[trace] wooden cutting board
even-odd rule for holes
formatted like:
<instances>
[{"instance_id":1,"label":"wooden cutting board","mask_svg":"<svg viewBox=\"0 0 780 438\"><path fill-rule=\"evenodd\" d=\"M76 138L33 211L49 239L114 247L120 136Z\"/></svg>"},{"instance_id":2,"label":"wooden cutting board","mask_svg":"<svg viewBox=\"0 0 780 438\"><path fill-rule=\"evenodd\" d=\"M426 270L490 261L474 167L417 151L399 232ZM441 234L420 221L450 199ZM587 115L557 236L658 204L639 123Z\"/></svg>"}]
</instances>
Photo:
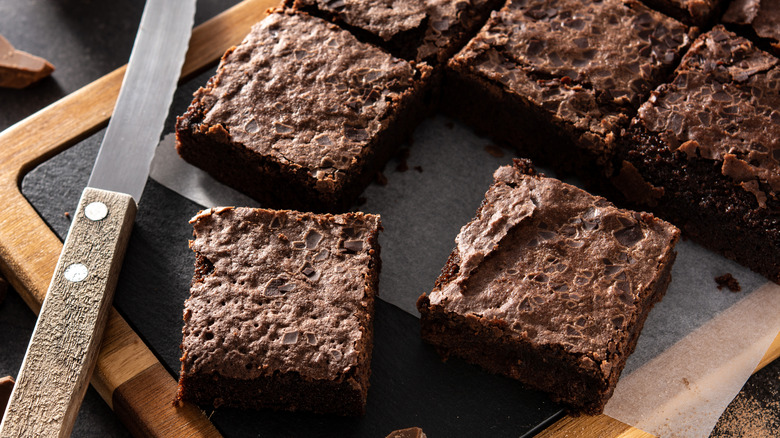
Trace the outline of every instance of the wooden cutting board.
<instances>
[{"instance_id":1,"label":"wooden cutting board","mask_svg":"<svg viewBox=\"0 0 780 438\"><path fill-rule=\"evenodd\" d=\"M120 68L44 109L0 134L0 197L3 201L4 212L0 218L0 269L36 313L39 309L61 248L60 241L21 194L19 188L22 177L33 167L97 131L106 124L115 103L124 71ZM171 402L176 383L173 377L120 315L113 310L108 326L92 383L135 435L154 436L172 436L187 435L219 436L219 432L196 406L174 407ZM266 8L277 5L277 1L261 0L247 0L197 28L194 32L182 77L189 77L215 62L227 48L239 42L254 23L263 18ZM580 436L647 436L642 432L603 415L595 417L564 418L544 432L544 436L560 436L573 433ZM780 355L780 339L778 337L760 366Z\"/></svg>"}]
</instances>

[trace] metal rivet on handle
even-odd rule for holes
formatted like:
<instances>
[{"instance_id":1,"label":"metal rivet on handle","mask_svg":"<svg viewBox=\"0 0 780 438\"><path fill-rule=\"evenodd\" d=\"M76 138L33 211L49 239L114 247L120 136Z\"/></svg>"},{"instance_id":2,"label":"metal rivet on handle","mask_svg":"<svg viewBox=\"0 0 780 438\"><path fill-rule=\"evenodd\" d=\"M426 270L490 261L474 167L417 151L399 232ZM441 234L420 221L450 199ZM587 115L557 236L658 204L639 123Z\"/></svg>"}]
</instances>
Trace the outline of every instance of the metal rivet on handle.
<instances>
[{"instance_id":1,"label":"metal rivet on handle","mask_svg":"<svg viewBox=\"0 0 780 438\"><path fill-rule=\"evenodd\" d=\"M84 212L87 218L93 221L98 221L103 219L107 216L108 212L108 208L104 203L100 202L92 202L85 207Z\"/></svg>"},{"instance_id":2,"label":"metal rivet on handle","mask_svg":"<svg viewBox=\"0 0 780 438\"><path fill-rule=\"evenodd\" d=\"M87 277L89 272L87 267L80 263L75 263L68 266L65 271L64 275L66 279L72 282L79 282L83 280Z\"/></svg>"}]
</instances>

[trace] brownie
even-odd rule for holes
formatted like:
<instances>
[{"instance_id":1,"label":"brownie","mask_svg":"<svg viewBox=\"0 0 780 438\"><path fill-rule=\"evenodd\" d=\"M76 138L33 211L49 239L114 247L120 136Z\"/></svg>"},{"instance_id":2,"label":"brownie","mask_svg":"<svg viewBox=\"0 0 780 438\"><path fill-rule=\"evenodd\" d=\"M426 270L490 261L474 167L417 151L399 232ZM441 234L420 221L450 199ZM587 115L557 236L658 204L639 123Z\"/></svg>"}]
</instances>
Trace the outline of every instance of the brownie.
<instances>
[{"instance_id":1,"label":"brownie","mask_svg":"<svg viewBox=\"0 0 780 438\"><path fill-rule=\"evenodd\" d=\"M378 235L381 226L379 216L360 213L337 215L225 207L203 211L193 218L194 239L189 243L196 256L195 274L191 286L191 296L185 301L181 367L178 398L206 405L308 411L346 415L358 415L364 412L369 381L373 336L373 318L380 266Z\"/></svg>"},{"instance_id":2,"label":"brownie","mask_svg":"<svg viewBox=\"0 0 780 438\"><path fill-rule=\"evenodd\" d=\"M752 39L764 49L773 52L776 56L780 56L780 0L733 0L722 19L727 25L734 25L735 29L744 35Z\"/></svg>"},{"instance_id":3,"label":"brownie","mask_svg":"<svg viewBox=\"0 0 780 438\"><path fill-rule=\"evenodd\" d=\"M177 120L177 150L185 160L205 170L219 180L257 199L264 207L289 208L311 211L346 210L429 111L428 81L432 67L398 59L375 47L359 42L348 32L318 18L285 10L273 13L255 27L239 46L230 49L223 57L216 73L203 88L199 89L186 113Z\"/></svg>"},{"instance_id":4,"label":"brownie","mask_svg":"<svg viewBox=\"0 0 780 438\"><path fill-rule=\"evenodd\" d=\"M684 25L633 0L512 0L499 12L494 14L474 39L448 63L442 97L444 111L494 138L498 142L518 148L523 155L554 165L561 171L574 171L589 181L598 178L600 166L608 166L617 136L653 88L669 78L682 52L690 43L692 31Z\"/></svg>"},{"instance_id":5,"label":"brownie","mask_svg":"<svg viewBox=\"0 0 780 438\"><path fill-rule=\"evenodd\" d=\"M514 165L499 168L475 218L460 230L456 244L432 291L418 299L423 339L434 345L441 355L460 357L489 371L519 380L529 387L550 393L551 398L567 405L572 411L599 414L611 395L628 356L632 353L649 311L664 295L671 278L670 272L676 253L672 250L680 234L675 227L649 214L620 209L603 199L560 181L535 174L527 160L515 160Z\"/></svg>"},{"instance_id":6,"label":"brownie","mask_svg":"<svg viewBox=\"0 0 780 438\"><path fill-rule=\"evenodd\" d=\"M486 21L492 10L500 8L506 0L303 0L287 0L287 4L292 4L296 8L333 21L353 32L360 39L382 47L399 57L410 60L425 61L434 65L443 63L465 44Z\"/></svg>"},{"instance_id":7,"label":"brownie","mask_svg":"<svg viewBox=\"0 0 780 438\"><path fill-rule=\"evenodd\" d=\"M717 26L713 30L700 36L683 59L672 82L659 87L641 108L628 131L616 165L620 170L614 182L632 202L646 206L681 228L694 240L766 276L776 282L780 282L780 198L780 61L768 53L756 49L750 41Z\"/></svg>"}]
</instances>

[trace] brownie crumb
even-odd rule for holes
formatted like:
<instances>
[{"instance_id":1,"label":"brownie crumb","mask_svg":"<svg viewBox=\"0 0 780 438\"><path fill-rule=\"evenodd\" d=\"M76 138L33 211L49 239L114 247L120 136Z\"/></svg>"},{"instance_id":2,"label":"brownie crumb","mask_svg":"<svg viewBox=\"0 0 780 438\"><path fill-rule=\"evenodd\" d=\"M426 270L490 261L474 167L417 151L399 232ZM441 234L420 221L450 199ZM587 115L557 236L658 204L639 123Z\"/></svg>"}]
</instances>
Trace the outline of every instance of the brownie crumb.
<instances>
[{"instance_id":1,"label":"brownie crumb","mask_svg":"<svg viewBox=\"0 0 780 438\"><path fill-rule=\"evenodd\" d=\"M382 186L386 186L388 184L388 180L386 176L381 171L376 173L376 183Z\"/></svg>"},{"instance_id":2,"label":"brownie crumb","mask_svg":"<svg viewBox=\"0 0 780 438\"><path fill-rule=\"evenodd\" d=\"M423 170L422 166L421 166L417 165L419 166L414 166L414 171L415 169L418 173L422 173L423 171Z\"/></svg>"},{"instance_id":3,"label":"brownie crumb","mask_svg":"<svg viewBox=\"0 0 780 438\"><path fill-rule=\"evenodd\" d=\"M484 147L484 150L490 154L492 156L497 158L501 158L505 155L503 151L500 147L497 146L492 144L489 144Z\"/></svg>"},{"instance_id":4,"label":"brownie crumb","mask_svg":"<svg viewBox=\"0 0 780 438\"><path fill-rule=\"evenodd\" d=\"M398 172L406 172L409 168L407 159L408 159L410 153L408 148L402 148L397 155L399 162L395 169Z\"/></svg>"},{"instance_id":5,"label":"brownie crumb","mask_svg":"<svg viewBox=\"0 0 780 438\"><path fill-rule=\"evenodd\" d=\"M720 291L723 287L727 287L731 292L737 292L741 291L741 287L736 279L729 273L725 274L714 278L718 285L717 287Z\"/></svg>"}]
</instances>

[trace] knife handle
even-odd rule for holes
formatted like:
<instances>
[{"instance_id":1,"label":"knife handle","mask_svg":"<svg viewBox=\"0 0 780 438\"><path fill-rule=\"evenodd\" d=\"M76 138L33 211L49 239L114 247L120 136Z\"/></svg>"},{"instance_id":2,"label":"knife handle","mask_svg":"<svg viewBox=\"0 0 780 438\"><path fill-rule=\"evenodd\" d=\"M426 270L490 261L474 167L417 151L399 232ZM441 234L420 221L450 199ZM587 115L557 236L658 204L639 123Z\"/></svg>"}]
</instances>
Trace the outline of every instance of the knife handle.
<instances>
[{"instance_id":1,"label":"knife handle","mask_svg":"<svg viewBox=\"0 0 780 438\"><path fill-rule=\"evenodd\" d=\"M131 195L89 188L84 190L43 304L3 420L0 424L0 437L66 437L70 435L94 367L125 251L136 213L136 205Z\"/></svg>"}]
</instances>

